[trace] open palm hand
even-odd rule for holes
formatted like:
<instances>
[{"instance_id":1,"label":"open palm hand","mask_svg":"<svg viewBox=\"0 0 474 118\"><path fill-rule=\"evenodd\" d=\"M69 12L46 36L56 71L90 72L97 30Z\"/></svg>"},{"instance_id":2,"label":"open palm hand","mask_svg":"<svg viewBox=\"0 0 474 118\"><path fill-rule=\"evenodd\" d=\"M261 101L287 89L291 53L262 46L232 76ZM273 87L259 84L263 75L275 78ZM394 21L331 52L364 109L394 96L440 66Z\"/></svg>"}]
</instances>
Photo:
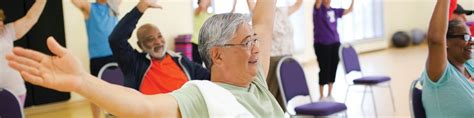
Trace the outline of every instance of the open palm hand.
<instances>
[{"instance_id":1,"label":"open palm hand","mask_svg":"<svg viewBox=\"0 0 474 118\"><path fill-rule=\"evenodd\" d=\"M48 38L47 43L48 47L56 56L50 56L33 50L21 48L17 47L12 50L14 54L10 54L6 57L10 66L15 69L19 71L25 80L33 84L57 90L62 91L74 91L78 89L84 81L82 77L85 73L80 63L77 58L72 55L68 50L61 46L52 38Z\"/></svg>"},{"instance_id":2,"label":"open palm hand","mask_svg":"<svg viewBox=\"0 0 474 118\"><path fill-rule=\"evenodd\" d=\"M157 8L162 9L162 6L156 3L158 1L156 0L140 0L140 2L142 2L148 5L149 8Z\"/></svg>"}]
</instances>

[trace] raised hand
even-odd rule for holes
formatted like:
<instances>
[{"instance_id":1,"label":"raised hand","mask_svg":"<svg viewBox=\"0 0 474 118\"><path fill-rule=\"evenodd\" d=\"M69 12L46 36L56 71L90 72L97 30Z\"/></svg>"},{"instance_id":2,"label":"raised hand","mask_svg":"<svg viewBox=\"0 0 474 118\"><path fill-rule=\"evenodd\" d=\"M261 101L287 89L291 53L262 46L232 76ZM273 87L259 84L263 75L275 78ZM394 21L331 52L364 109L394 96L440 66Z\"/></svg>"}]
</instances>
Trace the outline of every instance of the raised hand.
<instances>
[{"instance_id":1,"label":"raised hand","mask_svg":"<svg viewBox=\"0 0 474 118\"><path fill-rule=\"evenodd\" d=\"M82 77L87 74L82 68L82 66L78 59L71 54L68 50L61 46L56 42L54 38L51 37L47 39L47 47L57 56L50 56L33 50L16 47L12 50L14 54L8 54L6 57L8 61L9 66L19 71L25 80L33 84L57 90L62 91L76 91L81 85L84 81Z\"/></svg>"},{"instance_id":2,"label":"raised hand","mask_svg":"<svg viewBox=\"0 0 474 118\"><path fill-rule=\"evenodd\" d=\"M156 3L158 1L156 0L145 0L143 1L147 1L146 2L149 6L151 8L157 8L162 9L162 6Z\"/></svg>"},{"instance_id":3,"label":"raised hand","mask_svg":"<svg viewBox=\"0 0 474 118\"><path fill-rule=\"evenodd\" d=\"M162 6L156 3L158 1L156 0L140 0L140 1L137 6L139 10L140 10L143 14L145 10L149 8L155 8L162 9Z\"/></svg>"}]
</instances>

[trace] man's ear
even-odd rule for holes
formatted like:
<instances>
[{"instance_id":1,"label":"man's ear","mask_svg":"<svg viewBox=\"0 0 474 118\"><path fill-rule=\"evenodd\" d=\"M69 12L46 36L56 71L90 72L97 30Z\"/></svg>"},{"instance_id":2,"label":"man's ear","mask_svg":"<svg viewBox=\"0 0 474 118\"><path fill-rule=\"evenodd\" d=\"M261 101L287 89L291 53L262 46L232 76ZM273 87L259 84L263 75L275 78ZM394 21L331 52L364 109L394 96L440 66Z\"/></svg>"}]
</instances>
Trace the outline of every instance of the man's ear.
<instances>
[{"instance_id":1,"label":"man's ear","mask_svg":"<svg viewBox=\"0 0 474 118\"><path fill-rule=\"evenodd\" d=\"M222 54L219 49L220 48L214 47L210 50L211 61L213 65L221 65L222 63Z\"/></svg>"},{"instance_id":2,"label":"man's ear","mask_svg":"<svg viewBox=\"0 0 474 118\"><path fill-rule=\"evenodd\" d=\"M138 47L142 50L144 50L141 44L141 42L137 41L137 43Z\"/></svg>"}]
</instances>

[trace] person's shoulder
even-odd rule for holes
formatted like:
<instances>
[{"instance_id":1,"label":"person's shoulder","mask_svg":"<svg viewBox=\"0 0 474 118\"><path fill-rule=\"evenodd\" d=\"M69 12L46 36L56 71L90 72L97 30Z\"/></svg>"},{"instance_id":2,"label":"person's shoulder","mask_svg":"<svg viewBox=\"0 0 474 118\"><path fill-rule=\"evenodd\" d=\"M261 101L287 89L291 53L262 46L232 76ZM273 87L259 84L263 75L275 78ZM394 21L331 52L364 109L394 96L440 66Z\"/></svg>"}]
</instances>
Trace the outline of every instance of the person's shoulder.
<instances>
[{"instance_id":1,"label":"person's shoulder","mask_svg":"<svg viewBox=\"0 0 474 118\"><path fill-rule=\"evenodd\" d=\"M474 59L470 59L466 61L465 64L466 65L470 67L474 67Z\"/></svg>"},{"instance_id":2,"label":"person's shoulder","mask_svg":"<svg viewBox=\"0 0 474 118\"><path fill-rule=\"evenodd\" d=\"M7 35L11 34L15 35L15 31L14 22L10 22L12 23L8 23L4 25L4 32L2 32L7 34Z\"/></svg>"},{"instance_id":3,"label":"person's shoulder","mask_svg":"<svg viewBox=\"0 0 474 118\"><path fill-rule=\"evenodd\" d=\"M433 87L437 87L445 85L451 78L456 78L455 71L456 71L454 67L448 62L440 78L436 82L431 80L426 70L423 73L421 77L422 82L424 86Z\"/></svg>"},{"instance_id":4,"label":"person's shoulder","mask_svg":"<svg viewBox=\"0 0 474 118\"><path fill-rule=\"evenodd\" d=\"M169 55L167 56L170 56L173 60L174 61L178 63L178 61L181 61L186 63L193 62L190 60L185 56L183 56L183 54L179 52L169 51L165 52Z\"/></svg>"},{"instance_id":5,"label":"person's shoulder","mask_svg":"<svg viewBox=\"0 0 474 118\"><path fill-rule=\"evenodd\" d=\"M317 15L317 14L321 15L328 14L326 12L330 9L328 8L323 5L322 4L319 8L313 7L313 15Z\"/></svg>"},{"instance_id":6,"label":"person's shoulder","mask_svg":"<svg viewBox=\"0 0 474 118\"><path fill-rule=\"evenodd\" d=\"M5 23L4 28L8 28L6 29L10 28L14 28L14 22L11 22L6 24Z\"/></svg>"},{"instance_id":7,"label":"person's shoulder","mask_svg":"<svg viewBox=\"0 0 474 118\"><path fill-rule=\"evenodd\" d=\"M101 4L94 2L90 3L89 3L92 10L93 7L97 7Z\"/></svg>"},{"instance_id":8,"label":"person's shoulder","mask_svg":"<svg viewBox=\"0 0 474 118\"><path fill-rule=\"evenodd\" d=\"M174 97L176 100L178 104L180 112L183 117L197 117L195 116L203 117L207 117L208 113L206 103L203 96L200 91L197 85L195 84L191 84L193 83L192 81L188 81L188 82L181 87L181 88L174 91L169 94Z\"/></svg>"},{"instance_id":9,"label":"person's shoulder","mask_svg":"<svg viewBox=\"0 0 474 118\"><path fill-rule=\"evenodd\" d=\"M182 98L189 98L201 96L202 97L201 93L197 85L192 82L193 81L189 81L187 82L180 88L172 92L171 95L175 96L176 97L181 99Z\"/></svg>"}]
</instances>

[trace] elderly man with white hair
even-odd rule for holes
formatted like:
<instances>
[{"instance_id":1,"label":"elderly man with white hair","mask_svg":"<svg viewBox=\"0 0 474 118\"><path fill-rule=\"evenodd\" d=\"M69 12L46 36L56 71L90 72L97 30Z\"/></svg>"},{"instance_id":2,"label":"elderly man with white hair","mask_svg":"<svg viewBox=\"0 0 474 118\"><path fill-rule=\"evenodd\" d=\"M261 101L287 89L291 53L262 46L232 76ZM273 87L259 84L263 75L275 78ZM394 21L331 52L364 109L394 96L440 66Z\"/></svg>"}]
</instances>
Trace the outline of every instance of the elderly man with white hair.
<instances>
[{"instance_id":1,"label":"elderly man with white hair","mask_svg":"<svg viewBox=\"0 0 474 118\"><path fill-rule=\"evenodd\" d=\"M84 72L79 61L69 51L57 44L53 38L49 38L47 43L49 48L56 56L50 56L34 51L17 47L13 50L14 54L6 55L10 66L20 72L26 80L34 84L62 91L71 91L76 92L84 96L89 100L117 116L130 117L221 117L229 116L234 117L283 117L283 111L267 88L265 78L268 72L274 14L276 2L275 0L258 0L254 12L251 26L247 17L241 14L219 14L212 17L205 22L200 34L200 42L201 46L199 50L204 59L205 64L211 69L211 81L190 81L181 88L169 94L144 95L137 91L116 85L109 84Z\"/></svg>"}]
</instances>

